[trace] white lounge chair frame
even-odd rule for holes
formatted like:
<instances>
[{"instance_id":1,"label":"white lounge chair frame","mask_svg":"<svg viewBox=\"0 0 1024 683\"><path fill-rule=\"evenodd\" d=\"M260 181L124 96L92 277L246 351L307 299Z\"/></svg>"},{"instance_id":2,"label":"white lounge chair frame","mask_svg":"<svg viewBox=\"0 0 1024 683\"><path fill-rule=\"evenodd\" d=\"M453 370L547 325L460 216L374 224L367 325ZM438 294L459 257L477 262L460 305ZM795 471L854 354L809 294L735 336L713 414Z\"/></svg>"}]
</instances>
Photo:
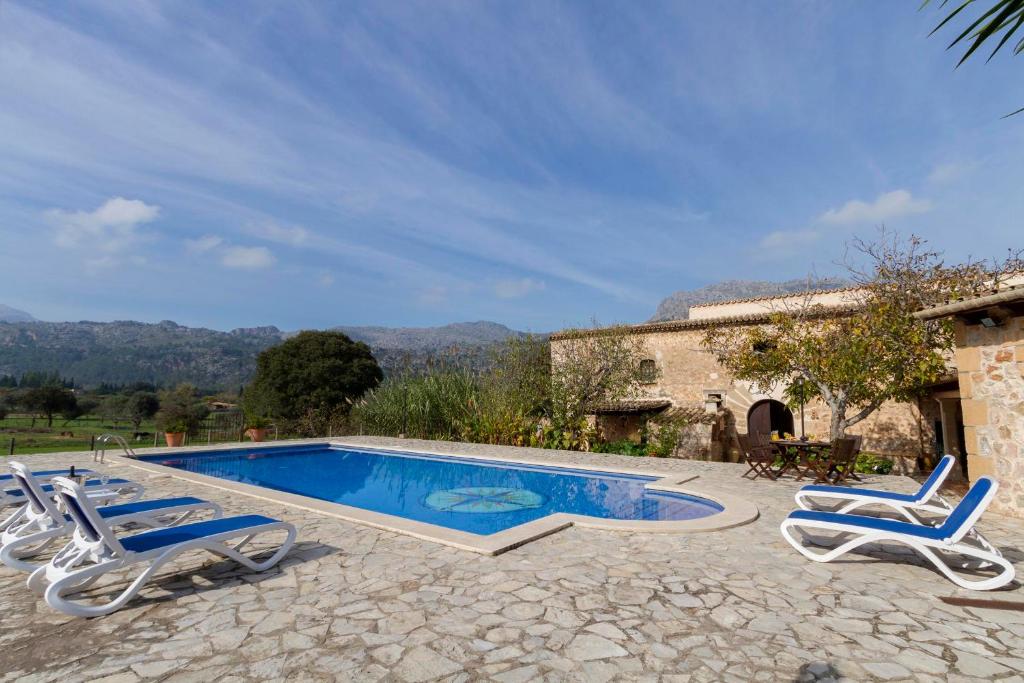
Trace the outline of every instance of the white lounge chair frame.
<instances>
[{"instance_id":1,"label":"white lounge chair frame","mask_svg":"<svg viewBox=\"0 0 1024 683\"><path fill-rule=\"evenodd\" d=\"M55 478L55 488L77 527L72 536L72 541L55 555L49 563L33 572L28 579L28 587L38 594L43 594L47 603L55 609L72 616L93 617L111 613L128 603L161 567L185 552L196 550L205 550L236 561L255 572L263 571L278 563L293 546L297 531L294 525L276 520L250 525L137 552L127 551L109 525L100 517L80 486L66 478ZM141 574L113 599L103 604L87 604L66 597L86 589L104 575L140 564L146 565ZM280 547L266 560L258 562L239 552L258 534L283 531L288 535ZM239 517L229 517L201 524L231 521ZM190 524L176 527L183 531L196 525Z\"/></svg>"},{"instance_id":2,"label":"white lounge chair frame","mask_svg":"<svg viewBox=\"0 0 1024 683\"><path fill-rule=\"evenodd\" d=\"M113 479L108 475L102 475L91 472L84 488L90 498L96 501L107 503L115 502L122 503L129 503L138 500L144 493L144 487L138 483L123 479ZM27 496L22 488L12 480L0 490L0 508L18 504L18 509L0 521L0 531L5 530L23 516L29 504ZM56 495L55 488L53 492L40 492L46 496L53 499ZM17 494L8 494L7 490L17 491ZM46 484L52 486L53 476ZM13 466L14 462L8 463Z\"/></svg>"},{"instance_id":3,"label":"white lounge chair frame","mask_svg":"<svg viewBox=\"0 0 1024 683\"><path fill-rule=\"evenodd\" d=\"M894 520L887 520L894 530L884 530L865 527L863 516L835 513L818 513L827 516L829 521L788 518L782 522L780 529L783 536L799 553L816 562L829 562L861 546L871 543L895 542L909 546L932 563L942 574L960 587L975 590L989 590L1001 587L1014 579L1015 569L997 549L987 544L983 546L968 535L982 515L997 491L998 485L993 479L982 476L947 519L952 518L963 509L966 517L942 539L927 538L919 533L920 525ZM953 553L979 561L978 568L1000 567L1001 571L995 577L979 580L969 580L956 573L938 553ZM815 545L826 545L846 536L854 536L831 550L822 552L807 547L791 534L794 529ZM813 535L811 529L837 533L836 538L828 539ZM961 568L968 568L969 563L962 563Z\"/></svg>"},{"instance_id":4,"label":"white lounge chair frame","mask_svg":"<svg viewBox=\"0 0 1024 683\"><path fill-rule=\"evenodd\" d=\"M910 523L932 526L937 526L943 523L954 507L938 493L953 468L958 465L956 456L948 454L942 458L917 493L909 500L887 491L852 487L816 486L805 486L795 494L795 501L802 510L821 510L845 514L858 512L865 508L876 506L886 507L898 513ZM995 551L995 547L977 529L971 529L967 534L988 550ZM830 508L823 505L825 501L834 503ZM936 516L931 518L924 517L921 512Z\"/></svg>"},{"instance_id":5,"label":"white lounge chair frame","mask_svg":"<svg viewBox=\"0 0 1024 683\"><path fill-rule=\"evenodd\" d=\"M17 462L10 462L14 480L25 493L28 503L20 509L0 536L0 562L15 569L32 573L41 564L26 561L26 558L38 556L57 541L71 533L75 528L75 523L60 510L53 499L42 490L41 484L25 465ZM189 502L156 506L152 505L146 510L131 510L135 503L127 503L106 508L103 517L112 527L133 524L150 528L174 526L183 523L200 511L210 511L214 519L222 516L222 509L215 503L192 498ZM124 514L106 514L124 508Z\"/></svg>"},{"instance_id":6,"label":"white lounge chair frame","mask_svg":"<svg viewBox=\"0 0 1024 683\"><path fill-rule=\"evenodd\" d=\"M922 518L914 513L923 512L941 515L944 519L954 507L937 493L956 464L955 456L947 454L940 460L932 474L910 501L894 497L889 492L836 486L807 486L795 493L795 501L800 508L806 510L825 510L846 514L868 506L879 505L891 508L913 523L922 524ZM832 503L832 508L821 505L825 501Z\"/></svg>"}]
</instances>

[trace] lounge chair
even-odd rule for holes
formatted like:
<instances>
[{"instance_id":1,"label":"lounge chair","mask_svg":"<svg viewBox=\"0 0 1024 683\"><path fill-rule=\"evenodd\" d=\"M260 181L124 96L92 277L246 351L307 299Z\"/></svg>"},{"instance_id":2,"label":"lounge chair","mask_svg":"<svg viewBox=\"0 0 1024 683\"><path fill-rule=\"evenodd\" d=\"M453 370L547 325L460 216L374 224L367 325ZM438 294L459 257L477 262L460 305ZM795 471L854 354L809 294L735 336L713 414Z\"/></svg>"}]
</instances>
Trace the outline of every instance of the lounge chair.
<instances>
[{"instance_id":1,"label":"lounge chair","mask_svg":"<svg viewBox=\"0 0 1024 683\"><path fill-rule=\"evenodd\" d=\"M32 573L39 565L25 560L37 556L62 538L67 536L76 528L73 519L59 510L53 499L42 490L42 486L22 463L11 462L12 479L22 488L28 501L0 536L0 562L15 569ZM222 509L216 504L192 497L180 497L171 499L142 501L96 508L97 514L112 526L132 524L153 528L179 525L199 511L210 510L214 518L222 516Z\"/></svg>"},{"instance_id":2,"label":"lounge chair","mask_svg":"<svg viewBox=\"0 0 1024 683\"><path fill-rule=\"evenodd\" d=\"M914 512L922 512L941 515L944 519L953 508L950 504L939 496L938 492L956 463L956 458L952 455L945 455L939 462L929 477L915 494L902 494L879 490L837 486L817 485L804 486L795 495L796 505L805 510L822 510L840 513L850 513L866 506L881 505L894 509L912 523L922 523L922 518ZM830 508L825 508L824 504L831 504Z\"/></svg>"},{"instance_id":3,"label":"lounge chair","mask_svg":"<svg viewBox=\"0 0 1024 683\"><path fill-rule=\"evenodd\" d=\"M109 478L105 476L87 479L84 483L85 490L91 498L109 503L117 500L121 503L132 502L141 498L144 492L144 487L137 483L121 478ZM0 531L7 529L9 525L23 513L29 501L24 491L20 486L16 488L0 489L0 508L16 505L20 508L0 522ZM40 492L51 497L56 495L52 484L41 484Z\"/></svg>"},{"instance_id":4,"label":"lounge chair","mask_svg":"<svg viewBox=\"0 0 1024 683\"><path fill-rule=\"evenodd\" d=\"M67 467L62 469L33 471L31 474L36 480L47 484L53 477L60 476L65 476L69 474ZM15 483L13 474L0 474L0 487L7 486ZM91 470L83 468L76 470L75 474L87 476L91 476L96 473Z\"/></svg>"},{"instance_id":5,"label":"lounge chair","mask_svg":"<svg viewBox=\"0 0 1024 683\"><path fill-rule=\"evenodd\" d=\"M28 586L36 593L42 593L51 607L72 616L92 617L111 613L125 605L163 565L188 551L205 550L232 559L257 572L266 570L276 564L292 547L297 531L292 524L259 515L243 515L187 524L128 536L116 534L98 512L82 487L66 478L56 478L54 482L58 495L77 527L70 543L58 552L49 563L29 575ZM142 573L114 598L102 604L91 604L67 597L87 588L103 576L139 564L145 565ZM239 551L257 535L277 531L286 531L286 539L271 556L262 562L247 557Z\"/></svg>"},{"instance_id":6,"label":"lounge chair","mask_svg":"<svg viewBox=\"0 0 1024 683\"><path fill-rule=\"evenodd\" d=\"M884 518L819 511L795 510L783 521L780 528L783 537L799 552L809 559L818 562L829 562L864 544L892 542L908 545L931 562L944 575L963 589L988 590L998 588L1010 582L1014 576L1014 568L997 549L987 544L982 545L969 535L994 496L999 485L992 479L983 475L976 481L967 494L940 526L928 526ZM994 577L978 580L969 580L958 574L940 557L940 553L957 554L969 560L960 564L960 569L972 570L1000 568L999 573ZM793 528L815 545L825 545L852 536L833 549L824 552L813 550L792 536ZM832 532L836 535L832 540L813 535L811 530Z\"/></svg>"}]
</instances>

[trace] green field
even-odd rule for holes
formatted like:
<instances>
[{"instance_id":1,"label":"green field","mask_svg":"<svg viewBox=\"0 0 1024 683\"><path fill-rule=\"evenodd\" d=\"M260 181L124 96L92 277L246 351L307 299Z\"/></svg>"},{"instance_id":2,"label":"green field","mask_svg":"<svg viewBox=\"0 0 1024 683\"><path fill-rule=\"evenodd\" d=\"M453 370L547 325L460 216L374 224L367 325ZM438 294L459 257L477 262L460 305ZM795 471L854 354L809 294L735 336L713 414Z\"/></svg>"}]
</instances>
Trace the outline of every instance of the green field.
<instances>
[{"instance_id":1,"label":"green field","mask_svg":"<svg viewBox=\"0 0 1024 683\"><path fill-rule=\"evenodd\" d=\"M154 435L157 439L156 445L164 445L163 434L157 431L152 421L143 422L138 431L149 435L135 440L133 426L125 420L116 422L95 416L87 416L68 421L55 416L52 427L47 427L45 419L29 415L11 414L0 421L0 456L69 451L91 451L93 439L105 434L116 434L121 436L134 448L154 447ZM225 443L238 441L237 429L227 426L224 420L211 420L195 437L192 443ZM118 450L117 446L111 445L108 450ZM13 454L11 447L13 438Z\"/></svg>"}]
</instances>

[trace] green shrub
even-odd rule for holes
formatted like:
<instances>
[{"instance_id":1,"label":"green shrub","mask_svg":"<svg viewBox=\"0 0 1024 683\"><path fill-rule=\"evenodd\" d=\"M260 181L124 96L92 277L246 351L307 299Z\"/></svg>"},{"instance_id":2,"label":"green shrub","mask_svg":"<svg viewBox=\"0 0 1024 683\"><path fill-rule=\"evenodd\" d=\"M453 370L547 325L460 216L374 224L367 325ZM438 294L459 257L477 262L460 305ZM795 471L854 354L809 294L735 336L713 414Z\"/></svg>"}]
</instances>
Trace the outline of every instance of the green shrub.
<instances>
[{"instance_id":1,"label":"green shrub","mask_svg":"<svg viewBox=\"0 0 1024 683\"><path fill-rule=\"evenodd\" d=\"M892 460L868 453L861 453L857 458L854 469L857 473L881 474L886 475L891 473L894 465Z\"/></svg>"},{"instance_id":2,"label":"green shrub","mask_svg":"<svg viewBox=\"0 0 1024 683\"><path fill-rule=\"evenodd\" d=\"M645 456L649 454L649 450L648 446L642 443L636 443L629 440L618 440L620 441L602 442L594 444L592 448L592 452L600 453L617 454L632 456Z\"/></svg>"}]
</instances>

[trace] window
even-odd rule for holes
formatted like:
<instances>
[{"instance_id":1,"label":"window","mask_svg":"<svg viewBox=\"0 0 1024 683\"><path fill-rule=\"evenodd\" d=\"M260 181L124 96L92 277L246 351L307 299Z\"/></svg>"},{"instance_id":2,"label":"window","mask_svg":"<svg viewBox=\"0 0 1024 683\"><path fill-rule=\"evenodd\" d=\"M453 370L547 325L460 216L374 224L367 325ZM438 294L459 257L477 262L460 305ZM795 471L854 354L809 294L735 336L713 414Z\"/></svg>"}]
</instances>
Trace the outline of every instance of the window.
<instances>
[{"instance_id":1,"label":"window","mask_svg":"<svg viewBox=\"0 0 1024 683\"><path fill-rule=\"evenodd\" d=\"M642 382L650 384L655 382L657 375L657 369L655 361L652 359L645 359L640 361L640 378Z\"/></svg>"}]
</instances>

